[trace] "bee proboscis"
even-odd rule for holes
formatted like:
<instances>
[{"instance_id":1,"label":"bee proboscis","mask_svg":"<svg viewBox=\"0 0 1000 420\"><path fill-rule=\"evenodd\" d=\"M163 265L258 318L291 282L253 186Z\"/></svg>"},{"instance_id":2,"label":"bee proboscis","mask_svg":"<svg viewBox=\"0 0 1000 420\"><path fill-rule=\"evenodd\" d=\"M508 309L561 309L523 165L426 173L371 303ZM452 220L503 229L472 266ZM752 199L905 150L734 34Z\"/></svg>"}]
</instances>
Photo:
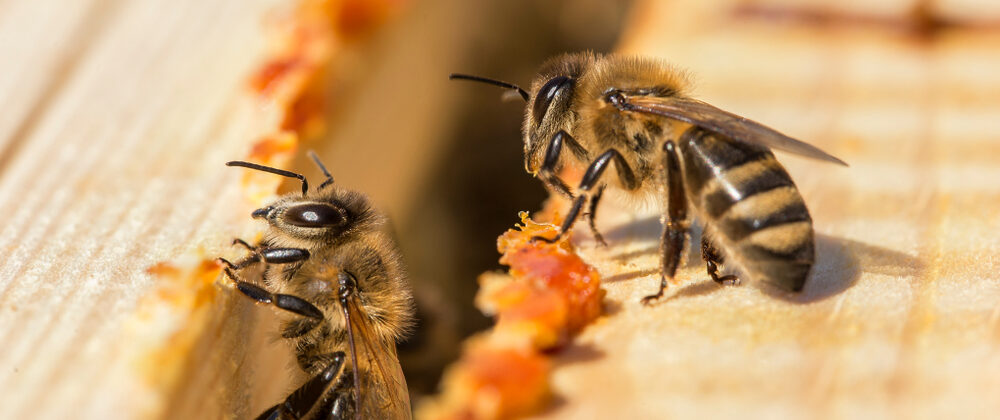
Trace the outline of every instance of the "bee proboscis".
<instances>
[{"instance_id":1,"label":"bee proboscis","mask_svg":"<svg viewBox=\"0 0 1000 420\"><path fill-rule=\"evenodd\" d=\"M225 274L239 292L261 304L271 305L291 317L282 324L281 336L292 344L299 367L311 377L283 401L266 410L259 418L280 419L410 418L410 406L406 385L396 354L395 344L406 332L413 318L413 305L404 270L396 245L384 229L385 217L373 208L365 195L335 186L332 177L315 154L309 153L326 178L315 190L310 190L306 178L301 174L242 161L227 162L227 166L239 166L301 180L302 194L289 194L252 213L253 218L265 220L269 225L261 241L253 246L239 239L233 241L249 250L249 255L235 263L219 258L226 265ZM263 286L240 277L246 268L261 264L263 268Z\"/></svg>"},{"instance_id":2,"label":"bee proboscis","mask_svg":"<svg viewBox=\"0 0 1000 420\"><path fill-rule=\"evenodd\" d=\"M760 124L686 96L684 74L664 63L644 57L581 53L558 56L544 64L528 92L512 83L476 76L453 74L450 78L478 81L517 91L527 104L523 126L525 170L542 180L549 190L573 200L558 236L568 231L583 213L598 243L605 242L593 223L598 204L606 189L631 203L652 204L662 209L661 282L657 292L642 299L645 304L659 298L675 275L687 242L690 207L703 223L702 256L712 279L721 284L737 283L735 275L719 276L718 265L731 260L743 274L794 293L802 290L815 259L812 221L803 200L790 177L771 152L771 148L842 165L847 164L821 150ZM586 168L577 188L571 188L559 175L566 164Z\"/></svg>"}]
</instances>

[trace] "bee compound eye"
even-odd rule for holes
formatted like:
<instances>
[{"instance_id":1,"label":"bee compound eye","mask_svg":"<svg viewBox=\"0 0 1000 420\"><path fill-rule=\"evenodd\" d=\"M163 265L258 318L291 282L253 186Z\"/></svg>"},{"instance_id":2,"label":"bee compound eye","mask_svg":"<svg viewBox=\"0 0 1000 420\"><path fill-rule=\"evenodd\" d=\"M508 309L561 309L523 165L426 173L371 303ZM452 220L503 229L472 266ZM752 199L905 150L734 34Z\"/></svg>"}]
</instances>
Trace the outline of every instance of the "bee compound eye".
<instances>
[{"instance_id":1,"label":"bee compound eye","mask_svg":"<svg viewBox=\"0 0 1000 420\"><path fill-rule=\"evenodd\" d=\"M558 76L549 80L541 87L536 95L532 110L534 119L536 124L540 122L546 114L552 102L560 92L572 86L573 80L566 76Z\"/></svg>"},{"instance_id":2,"label":"bee compound eye","mask_svg":"<svg viewBox=\"0 0 1000 420\"><path fill-rule=\"evenodd\" d=\"M283 217L286 222L292 225L302 227L325 227L338 225L344 222L345 218L342 212L332 206L325 204L302 204L290 208L284 213Z\"/></svg>"}]
</instances>

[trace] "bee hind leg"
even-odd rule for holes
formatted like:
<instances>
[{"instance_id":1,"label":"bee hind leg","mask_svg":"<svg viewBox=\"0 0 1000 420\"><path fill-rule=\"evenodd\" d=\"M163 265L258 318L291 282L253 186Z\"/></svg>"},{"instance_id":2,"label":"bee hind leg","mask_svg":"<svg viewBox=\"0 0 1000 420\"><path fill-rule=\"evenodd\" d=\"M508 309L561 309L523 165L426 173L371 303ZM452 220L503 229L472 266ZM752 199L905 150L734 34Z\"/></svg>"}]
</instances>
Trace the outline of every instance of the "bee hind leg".
<instances>
[{"instance_id":1,"label":"bee hind leg","mask_svg":"<svg viewBox=\"0 0 1000 420\"><path fill-rule=\"evenodd\" d=\"M718 272L719 267L724 261L723 257L713 245L709 239L703 236L701 249L702 253L702 258L706 263L706 268L707 272L711 277L713 281L721 285L736 285L740 284L740 279L735 275L730 275L720 276Z\"/></svg>"},{"instance_id":2,"label":"bee hind leg","mask_svg":"<svg viewBox=\"0 0 1000 420\"><path fill-rule=\"evenodd\" d=\"M333 420L341 420L352 419L361 416L359 412L360 408L353 405L349 390L345 387L341 387L336 389L331 390L323 405L317 408L316 419Z\"/></svg>"},{"instance_id":3,"label":"bee hind leg","mask_svg":"<svg viewBox=\"0 0 1000 420\"><path fill-rule=\"evenodd\" d=\"M345 352L337 352L332 355L332 360L326 368L290 394L284 401L266 410L256 418L260 420L303 419L323 398L328 393L328 389L335 380L340 377L345 361Z\"/></svg>"},{"instance_id":4,"label":"bee hind leg","mask_svg":"<svg viewBox=\"0 0 1000 420\"><path fill-rule=\"evenodd\" d=\"M673 141L668 141L663 145L664 155L664 184L667 189L667 204L663 217L663 230L660 249L661 255L661 281L657 293L645 297L640 301L644 304L648 305L663 296L669 280L673 279L680 262L687 238L688 231L686 223L688 205L683 187L683 182L677 149Z\"/></svg>"}]
</instances>

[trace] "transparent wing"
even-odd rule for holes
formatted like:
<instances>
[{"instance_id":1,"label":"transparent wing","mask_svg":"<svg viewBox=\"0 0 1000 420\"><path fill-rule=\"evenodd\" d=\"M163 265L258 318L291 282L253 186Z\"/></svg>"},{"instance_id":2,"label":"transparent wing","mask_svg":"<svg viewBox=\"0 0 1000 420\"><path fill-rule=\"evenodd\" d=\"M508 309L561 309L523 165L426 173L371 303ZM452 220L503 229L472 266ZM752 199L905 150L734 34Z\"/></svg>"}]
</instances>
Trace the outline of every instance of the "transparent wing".
<instances>
[{"instance_id":1,"label":"transparent wing","mask_svg":"<svg viewBox=\"0 0 1000 420\"><path fill-rule=\"evenodd\" d=\"M407 386L399 363L394 342L382 342L374 333L368 321L370 319L364 312L356 295L349 299L346 309L349 313L351 333L353 333L358 364L361 369L360 410L363 418L398 419L410 419L410 406Z\"/></svg>"},{"instance_id":2,"label":"transparent wing","mask_svg":"<svg viewBox=\"0 0 1000 420\"><path fill-rule=\"evenodd\" d=\"M687 98L669 97L633 96L622 95L624 103L620 106L627 110L663 116L692 124L739 141L756 144L811 158L847 166L845 162L827 153L816 147L785 135L775 130L756 122L720 109L704 102Z\"/></svg>"}]
</instances>

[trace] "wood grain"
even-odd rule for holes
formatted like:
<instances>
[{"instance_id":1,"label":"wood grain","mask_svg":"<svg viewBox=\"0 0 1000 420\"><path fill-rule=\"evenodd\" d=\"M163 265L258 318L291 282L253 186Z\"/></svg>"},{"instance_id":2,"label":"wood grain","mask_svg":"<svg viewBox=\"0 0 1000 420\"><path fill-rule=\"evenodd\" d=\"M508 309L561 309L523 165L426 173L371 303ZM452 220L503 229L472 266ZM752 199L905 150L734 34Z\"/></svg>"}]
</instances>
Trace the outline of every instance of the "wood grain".
<instances>
[{"instance_id":1,"label":"wood grain","mask_svg":"<svg viewBox=\"0 0 1000 420\"><path fill-rule=\"evenodd\" d=\"M275 6L262 1L66 2L7 1L0 5L0 54L9 65L0 77L0 95L6 111L0 115L0 210L5 216L0 235L0 341L0 403L11 416L22 418L119 418L161 414L170 397L144 366L150 354L186 326L189 312L149 313L138 325L131 321L143 296L160 287L146 271L152 264L200 250L213 256L227 240L218 232L240 232L233 222L249 208L236 187L239 173L224 170L223 162L246 154L249 142L276 125L276 113L263 110L246 94L245 79L263 56L262 18Z\"/></svg>"},{"instance_id":2,"label":"wood grain","mask_svg":"<svg viewBox=\"0 0 1000 420\"><path fill-rule=\"evenodd\" d=\"M303 379L287 348L275 338L277 329L267 308L258 308L216 280L212 257L238 257L240 250L227 246L234 235L252 240L261 228L247 216L282 180L270 175L248 181L247 171L224 167L224 161L246 158L280 166L299 155L291 128L327 137L305 144L322 155L340 184L368 192L387 213L404 216L421 196L415 194L442 152L444 120L436 118L448 104L446 74L458 66L461 56L450 52L469 43L451 23L468 14L469 4L453 0L420 3L396 29L391 23L408 2L344 0L181 2L130 2L102 0L71 2L12 0L0 2L0 53L12 64L0 76L0 94L6 109L0 116L0 207L7 216L0 228L0 324L0 403L11 416L35 418L247 418L276 403ZM265 137L289 146L274 161L258 152ZM274 73L285 78L258 96L249 86ZM421 97L420 108L398 99L400 91ZM316 168L303 158L295 169L312 176ZM288 19L289 9L309 13L304 20ZM430 60L421 55L430 51L443 58ZM400 115L387 125L384 114Z\"/></svg>"}]
</instances>

